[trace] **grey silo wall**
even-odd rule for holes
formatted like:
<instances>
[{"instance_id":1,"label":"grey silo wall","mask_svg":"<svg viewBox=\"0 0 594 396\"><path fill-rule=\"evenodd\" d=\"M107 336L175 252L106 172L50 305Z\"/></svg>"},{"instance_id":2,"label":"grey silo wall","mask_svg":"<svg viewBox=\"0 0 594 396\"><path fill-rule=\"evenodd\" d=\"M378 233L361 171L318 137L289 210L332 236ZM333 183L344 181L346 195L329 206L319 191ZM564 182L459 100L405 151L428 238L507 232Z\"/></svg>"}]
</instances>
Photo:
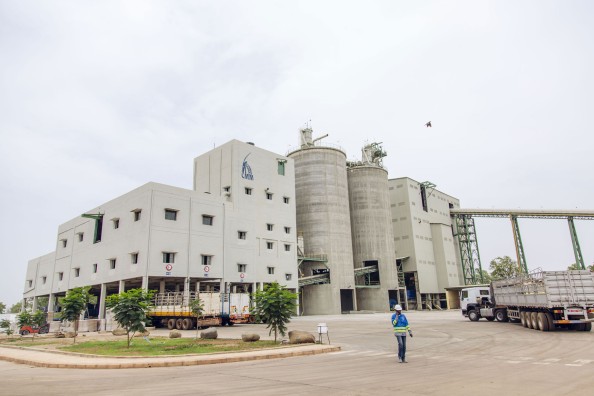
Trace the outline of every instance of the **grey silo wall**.
<instances>
[{"instance_id":1,"label":"grey silo wall","mask_svg":"<svg viewBox=\"0 0 594 396\"><path fill-rule=\"evenodd\" d=\"M388 289L396 290L398 284L393 231L392 227L387 170L369 164L348 169L348 181L354 264L355 268L362 267L365 260L377 260L380 276L380 288L370 289L358 289L357 295L358 309L363 310L389 310Z\"/></svg>"},{"instance_id":2,"label":"grey silo wall","mask_svg":"<svg viewBox=\"0 0 594 396\"><path fill-rule=\"evenodd\" d=\"M295 161L296 212L298 232L303 235L305 256L323 254L327 255L330 272L331 284L304 287L303 294L304 314L331 314L340 313L340 289L354 288L352 245L348 195L348 188L345 153L337 149L325 147L313 147L299 150L289 154Z\"/></svg>"}]
</instances>

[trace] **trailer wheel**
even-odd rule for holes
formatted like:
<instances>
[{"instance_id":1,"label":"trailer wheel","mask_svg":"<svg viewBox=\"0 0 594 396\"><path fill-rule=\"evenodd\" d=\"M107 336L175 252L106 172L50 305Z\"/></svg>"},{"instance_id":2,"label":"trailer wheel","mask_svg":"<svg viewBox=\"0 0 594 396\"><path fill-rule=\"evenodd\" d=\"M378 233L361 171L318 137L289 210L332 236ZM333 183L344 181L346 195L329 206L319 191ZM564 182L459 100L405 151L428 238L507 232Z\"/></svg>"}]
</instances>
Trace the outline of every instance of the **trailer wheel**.
<instances>
[{"instance_id":1,"label":"trailer wheel","mask_svg":"<svg viewBox=\"0 0 594 396\"><path fill-rule=\"evenodd\" d=\"M586 322L588 323L584 323L584 327L583 331L589 332L590 330L591 332L592 327L592 323L590 322Z\"/></svg>"},{"instance_id":2,"label":"trailer wheel","mask_svg":"<svg viewBox=\"0 0 594 396\"><path fill-rule=\"evenodd\" d=\"M468 318L472 321L478 321L480 318L480 316L478 312L477 311L473 309L473 310L468 311Z\"/></svg>"},{"instance_id":3,"label":"trailer wheel","mask_svg":"<svg viewBox=\"0 0 594 396\"><path fill-rule=\"evenodd\" d=\"M549 324L546 316L544 312L539 312L537 315L537 321L539 330L544 332L548 332L549 330Z\"/></svg>"},{"instance_id":4,"label":"trailer wheel","mask_svg":"<svg viewBox=\"0 0 594 396\"><path fill-rule=\"evenodd\" d=\"M546 318L548 323L549 331L553 331L555 330L555 326L553 316L551 313L547 312L546 311L545 316Z\"/></svg>"},{"instance_id":5,"label":"trailer wheel","mask_svg":"<svg viewBox=\"0 0 594 396\"><path fill-rule=\"evenodd\" d=\"M183 320L182 318L178 318L175 323L176 329L178 330L182 330L183 328Z\"/></svg>"},{"instance_id":6,"label":"trailer wheel","mask_svg":"<svg viewBox=\"0 0 594 396\"><path fill-rule=\"evenodd\" d=\"M193 327L192 324L192 320L188 318L184 318L182 322L182 329L185 330L189 330Z\"/></svg>"},{"instance_id":7,"label":"trailer wheel","mask_svg":"<svg viewBox=\"0 0 594 396\"><path fill-rule=\"evenodd\" d=\"M532 329L539 330L538 321L538 312L531 312L530 316L531 318Z\"/></svg>"},{"instance_id":8,"label":"trailer wheel","mask_svg":"<svg viewBox=\"0 0 594 396\"><path fill-rule=\"evenodd\" d=\"M170 331L171 330L175 329L176 324L176 320L172 318L167 320L167 327Z\"/></svg>"},{"instance_id":9,"label":"trailer wheel","mask_svg":"<svg viewBox=\"0 0 594 396\"><path fill-rule=\"evenodd\" d=\"M498 322L506 322L509 320L507 315L505 311L501 309L495 312L495 318L496 318Z\"/></svg>"},{"instance_id":10,"label":"trailer wheel","mask_svg":"<svg viewBox=\"0 0 594 396\"><path fill-rule=\"evenodd\" d=\"M523 327L527 327L525 315L525 312L523 311L521 311L519 315L520 315L520 320L521 324Z\"/></svg>"}]
</instances>

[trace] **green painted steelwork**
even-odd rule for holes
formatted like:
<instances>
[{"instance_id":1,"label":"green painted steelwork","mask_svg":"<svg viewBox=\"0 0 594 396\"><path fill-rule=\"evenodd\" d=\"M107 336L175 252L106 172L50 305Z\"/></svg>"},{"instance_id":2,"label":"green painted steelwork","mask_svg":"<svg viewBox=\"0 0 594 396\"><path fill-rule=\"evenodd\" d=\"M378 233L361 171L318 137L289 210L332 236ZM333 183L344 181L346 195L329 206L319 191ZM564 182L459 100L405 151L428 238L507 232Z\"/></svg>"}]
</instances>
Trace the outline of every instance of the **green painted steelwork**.
<instances>
[{"instance_id":1,"label":"green painted steelwork","mask_svg":"<svg viewBox=\"0 0 594 396\"><path fill-rule=\"evenodd\" d=\"M470 284L484 283L483 278L483 274L474 222L474 220L471 215L455 215L456 233L459 248L464 279L465 284L469 285Z\"/></svg>"},{"instance_id":2,"label":"green painted steelwork","mask_svg":"<svg viewBox=\"0 0 594 396\"><path fill-rule=\"evenodd\" d=\"M568 219L569 226L571 237L574 253L575 258L578 265L580 269L584 270L586 269L579 242L576 229L574 224L573 217L569 216Z\"/></svg>"},{"instance_id":3,"label":"green painted steelwork","mask_svg":"<svg viewBox=\"0 0 594 396\"><path fill-rule=\"evenodd\" d=\"M100 233L101 233L103 214L97 213L99 214L82 214L81 217L86 218L95 219L94 238L93 240L95 244L96 243L101 241L101 237Z\"/></svg>"},{"instance_id":4,"label":"green painted steelwork","mask_svg":"<svg viewBox=\"0 0 594 396\"><path fill-rule=\"evenodd\" d=\"M526 258L524 251L520 233L519 226L516 215L510 215L510 220L512 224L513 233L514 239L518 265L521 271L528 274L528 270Z\"/></svg>"}]
</instances>

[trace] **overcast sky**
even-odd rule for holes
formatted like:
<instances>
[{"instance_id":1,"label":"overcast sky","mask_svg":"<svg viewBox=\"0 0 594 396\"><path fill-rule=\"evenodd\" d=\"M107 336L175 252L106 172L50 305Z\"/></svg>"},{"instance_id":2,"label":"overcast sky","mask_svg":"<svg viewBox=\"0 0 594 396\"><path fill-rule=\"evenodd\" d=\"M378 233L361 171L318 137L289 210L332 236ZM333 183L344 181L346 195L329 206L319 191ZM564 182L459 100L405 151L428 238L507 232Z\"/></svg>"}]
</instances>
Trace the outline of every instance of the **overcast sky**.
<instances>
[{"instance_id":1,"label":"overcast sky","mask_svg":"<svg viewBox=\"0 0 594 396\"><path fill-rule=\"evenodd\" d=\"M0 1L0 252L0 300L11 306L22 297L28 260L55 250L58 225L150 181L192 189L192 158L230 140L252 141L262 148L283 154L298 143L298 129L311 119L315 137L328 132L327 142L342 145L350 159L358 158L364 142L382 142L388 156L384 162L391 178L407 176L419 181L431 180L439 190L459 198L463 208L594 209L592 112L594 86L593 1L237 1L215 2L185 1ZM529 268L563 269L575 261L566 221L519 220ZM484 267L496 256L515 256L509 220L477 220L479 245ZM576 221L586 264L594 263L594 221ZM431 119L433 128L422 126Z\"/></svg>"}]
</instances>

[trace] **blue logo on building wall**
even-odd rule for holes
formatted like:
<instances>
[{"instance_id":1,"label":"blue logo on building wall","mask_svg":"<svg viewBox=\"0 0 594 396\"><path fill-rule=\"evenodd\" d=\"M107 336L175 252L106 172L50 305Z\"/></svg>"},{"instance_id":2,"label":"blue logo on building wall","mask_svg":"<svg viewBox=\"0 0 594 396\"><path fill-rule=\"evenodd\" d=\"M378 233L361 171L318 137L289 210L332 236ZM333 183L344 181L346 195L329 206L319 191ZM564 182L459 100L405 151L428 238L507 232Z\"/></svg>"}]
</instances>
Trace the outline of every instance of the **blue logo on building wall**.
<instances>
[{"instance_id":1,"label":"blue logo on building wall","mask_svg":"<svg viewBox=\"0 0 594 396\"><path fill-rule=\"evenodd\" d=\"M253 180L253 176L251 168L248 163L247 160L247 158L251 153L244 158L242 166L242 178L249 180Z\"/></svg>"}]
</instances>

